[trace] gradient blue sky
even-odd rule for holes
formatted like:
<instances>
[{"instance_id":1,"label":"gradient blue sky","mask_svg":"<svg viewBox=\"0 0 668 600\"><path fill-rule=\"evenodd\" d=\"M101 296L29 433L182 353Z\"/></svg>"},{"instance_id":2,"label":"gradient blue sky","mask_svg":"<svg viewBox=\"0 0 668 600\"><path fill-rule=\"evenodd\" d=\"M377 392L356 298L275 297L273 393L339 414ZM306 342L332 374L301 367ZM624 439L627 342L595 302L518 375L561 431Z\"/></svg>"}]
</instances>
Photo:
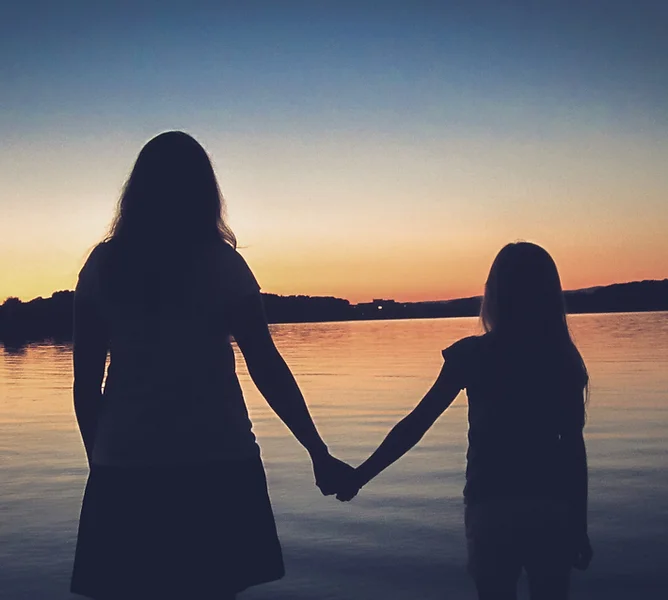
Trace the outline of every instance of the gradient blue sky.
<instances>
[{"instance_id":1,"label":"gradient blue sky","mask_svg":"<svg viewBox=\"0 0 668 600\"><path fill-rule=\"evenodd\" d=\"M161 130L183 128L198 138L211 153L243 252L267 292L339 295L357 301L379 296L410 300L445 298L479 293L493 256L505 242L521 238L539 242L554 254L568 288L636 279L668 277L668 109L668 3L656 1L417 2L250 2L108 2L22 2L0 8L0 299L13 294L25 298L71 287L90 247L105 234L121 187L142 144Z\"/></svg>"}]
</instances>

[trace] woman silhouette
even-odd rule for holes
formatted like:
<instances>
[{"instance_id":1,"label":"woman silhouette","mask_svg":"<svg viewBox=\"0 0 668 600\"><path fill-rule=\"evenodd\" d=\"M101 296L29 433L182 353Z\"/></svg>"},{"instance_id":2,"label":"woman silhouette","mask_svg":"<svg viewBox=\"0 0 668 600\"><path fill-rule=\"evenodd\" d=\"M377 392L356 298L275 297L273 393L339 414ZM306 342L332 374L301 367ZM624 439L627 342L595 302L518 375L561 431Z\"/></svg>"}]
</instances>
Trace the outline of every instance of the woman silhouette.
<instances>
[{"instance_id":1,"label":"woman silhouette","mask_svg":"<svg viewBox=\"0 0 668 600\"><path fill-rule=\"evenodd\" d=\"M317 485L328 495L350 467L332 457L317 431L296 382L273 343L254 276L235 248L236 239L224 220L222 199L210 160L198 142L183 132L166 132L149 141L141 151L123 191L110 236L93 250L80 274L75 296L74 357L74 406L90 467L81 513L71 591L97 599L160 598L216 598L228 600L247 587L283 577L284 568L261 460L238 380L230 336L239 344L252 378L264 397L311 456ZM102 389L107 352L111 361Z\"/></svg>"},{"instance_id":2,"label":"woman silhouette","mask_svg":"<svg viewBox=\"0 0 668 600\"><path fill-rule=\"evenodd\" d=\"M588 377L586 367L570 335L566 319L561 284L556 265L548 253L536 244L523 242L506 245L495 258L486 283L481 315L486 334L462 339L443 351L445 362L436 382L416 408L393 428L376 452L355 471L338 491L339 500L350 500L365 484L414 446L463 389L467 391L469 409L469 442L464 497L469 566L481 600L506 600L515 598L517 583L522 567L527 572L532 600L565 600L568 596L571 567L586 568L593 555L587 533L587 465L583 433Z\"/></svg>"}]
</instances>

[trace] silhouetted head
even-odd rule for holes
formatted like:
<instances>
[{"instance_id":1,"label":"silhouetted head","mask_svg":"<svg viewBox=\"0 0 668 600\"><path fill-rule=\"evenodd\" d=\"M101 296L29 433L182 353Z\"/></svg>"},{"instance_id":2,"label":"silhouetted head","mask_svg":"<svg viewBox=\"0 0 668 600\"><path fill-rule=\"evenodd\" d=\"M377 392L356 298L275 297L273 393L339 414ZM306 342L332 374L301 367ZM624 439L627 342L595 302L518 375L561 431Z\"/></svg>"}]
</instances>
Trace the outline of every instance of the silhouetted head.
<instances>
[{"instance_id":1,"label":"silhouetted head","mask_svg":"<svg viewBox=\"0 0 668 600\"><path fill-rule=\"evenodd\" d=\"M181 246L213 239L220 239L235 247L236 243L234 235L224 220L224 204L210 160L204 148L191 136L179 131L169 131L154 137L141 150L122 192L117 213L111 229L110 238L123 242L154 243Z\"/></svg>"},{"instance_id":2,"label":"silhouetted head","mask_svg":"<svg viewBox=\"0 0 668 600\"><path fill-rule=\"evenodd\" d=\"M486 283L481 310L481 318L484 329L495 334L500 339L516 348L524 347L530 351L538 351L537 360L548 356L552 364L565 364L574 381L585 386L588 380L586 366L571 337L567 321L562 287L556 264L548 252L538 245L527 242L516 242L504 246L493 261Z\"/></svg>"},{"instance_id":3,"label":"silhouetted head","mask_svg":"<svg viewBox=\"0 0 668 600\"><path fill-rule=\"evenodd\" d=\"M565 309L560 278L556 265L547 251L535 244L527 242L516 242L504 246L493 261L486 283L481 312L481 318L486 331L526 333L543 333L559 331L566 325Z\"/></svg>"}]
</instances>

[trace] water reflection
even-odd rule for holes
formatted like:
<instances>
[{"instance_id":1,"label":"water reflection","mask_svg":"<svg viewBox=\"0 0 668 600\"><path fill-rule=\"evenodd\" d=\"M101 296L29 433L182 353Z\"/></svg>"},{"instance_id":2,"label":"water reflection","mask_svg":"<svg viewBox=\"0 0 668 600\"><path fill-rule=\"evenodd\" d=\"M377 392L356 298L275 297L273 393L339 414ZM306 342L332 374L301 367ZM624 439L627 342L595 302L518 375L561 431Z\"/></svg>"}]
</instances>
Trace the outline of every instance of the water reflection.
<instances>
[{"instance_id":1,"label":"water reflection","mask_svg":"<svg viewBox=\"0 0 668 600\"><path fill-rule=\"evenodd\" d=\"M472 598L472 590L464 569L461 499L466 433L466 399L462 395L415 450L377 479L355 502L345 506L320 497L312 484L308 460L251 384L241 358L237 366L267 467L273 503L286 553L288 576L285 580L244 594L248 600L325 598L353 600L380 597L390 599ZM665 476L668 417L668 313L580 315L570 317L572 329L592 375L592 394L587 431L591 469L591 530L598 552L591 572L575 580L575 599L652 597L652 585L668 586L664 565L668 549L663 533L668 527L668 480ZM0 512L3 524L0 533L0 589L12 598L65 599L77 516L86 468L71 406L71 349L66 345L37 344L22 348L0 348ZM477 319L432 320L274 325L275 340L303 388L317 423L334 452L356 464L380 442L390 426L413 406L431 384L441 364L440 350L455 340L479 331Z\"/></svg>"}]
</instances>

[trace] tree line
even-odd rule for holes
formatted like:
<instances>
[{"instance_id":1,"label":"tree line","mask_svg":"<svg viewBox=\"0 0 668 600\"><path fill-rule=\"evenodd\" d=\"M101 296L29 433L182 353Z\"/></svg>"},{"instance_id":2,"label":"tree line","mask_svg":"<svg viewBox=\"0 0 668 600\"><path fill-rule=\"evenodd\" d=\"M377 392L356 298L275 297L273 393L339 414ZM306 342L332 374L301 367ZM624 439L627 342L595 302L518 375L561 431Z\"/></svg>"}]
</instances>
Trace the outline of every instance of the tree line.
<instances>
[{"instance_id":1,"label":"tree line","mask_svg":"<svg viewBox=\"0 0 668 600\"><path fill-rule=\"evenodd\" d=\"M319 322L388 319L434 318L476 316L479 312L481 300L479 296L439 302L416 302L404 303L391 300L377 299L366 303L352 304L347 300L333 297L283 296L272 294L262 294L269 323ZM8 297L0 307L0 340L6 343L22 343L47 340L66 342L71 340L74 292L70 291L57 291L49 298L37 298L27 302ZM636 312L668 310L668 279L633 282L565 292L565 297L568 313Z\"/></svg>"}]
</instances>

